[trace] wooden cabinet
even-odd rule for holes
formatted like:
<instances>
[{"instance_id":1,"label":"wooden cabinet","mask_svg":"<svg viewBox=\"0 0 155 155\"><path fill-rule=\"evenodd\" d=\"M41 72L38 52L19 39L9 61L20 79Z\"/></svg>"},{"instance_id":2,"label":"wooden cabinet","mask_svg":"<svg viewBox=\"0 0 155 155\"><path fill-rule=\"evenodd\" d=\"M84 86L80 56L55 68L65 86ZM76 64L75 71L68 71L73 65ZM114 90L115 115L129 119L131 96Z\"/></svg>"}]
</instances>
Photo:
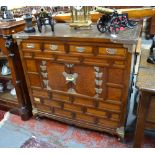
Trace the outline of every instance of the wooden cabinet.
<instances>
[{"instance_id":1,"label":"wooden cabinet","mask_svg":"<svg viewBox=\"0 0 155 155\"><path fill-rule=\"evenodd\" d=\"M11 35L18 32L23 30L25 25L25 21L17 21L19 22L13 21L15 22L0 22L0 84L1 89L0 96L0 108L3 109L8 110L11 112L21 115L21 119L25 120L29 119L32 114L31 110L32 111L30 99L27 88L23 70L21 62L17 45L13 44L13 40L11 37ZM8 72L4 72L7 68Z\"/></svg>"},{"instance_id":2,"label":"wooden cabinet","mask_svg":"<svg viewBox=\"0 0 155 155\"><path fill-rule=\"evenodd\" d=\"M130 93L131 77L133 70L133 63L134 53L140 31L140 26L135 27L135 29L122 32L115 38L112 37L108 34L101 34L97 29L95 25L89 30L80 30L70 29L67 24L56 24L54 34L48 30L44 33L37 33L32 34L18 33L13 36L17 41L20 50L20 54L25 74L33 108L33 114L43 115L64 122L87 128L103 131L122 137L124 136L124 130L127 111L128 96Z\"/></svg>"}]
</instances>

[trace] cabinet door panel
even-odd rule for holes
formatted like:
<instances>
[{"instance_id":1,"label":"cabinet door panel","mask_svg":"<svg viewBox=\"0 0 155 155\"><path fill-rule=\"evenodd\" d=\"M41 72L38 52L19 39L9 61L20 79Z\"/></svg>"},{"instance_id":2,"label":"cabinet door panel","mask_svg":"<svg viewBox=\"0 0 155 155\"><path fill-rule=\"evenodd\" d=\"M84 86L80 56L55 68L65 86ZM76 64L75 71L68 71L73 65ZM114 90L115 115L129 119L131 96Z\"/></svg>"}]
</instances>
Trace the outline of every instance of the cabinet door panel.
<instances>
[{"instance_id":1,"label":"cabinet door panel","mask_svg":"<svg viewBox=\"0 0 155 155\"><path fill-rule=\"evenodd\" d=\"M66 91L68 90L65 79L63 75L63 72L65 72L65 68L64 64L56 63L52 62L48 62L47 65L47 71L48 75L49 85L50 86L52 90L58 90L67 92Z\"/></svg>"},{"instance_id":2,"label":"cabinet door panel","mask_svg":"<svg viewBox=\"0 0 155 155\"><path fill-rule=\"evenodd\" d=\"M76 83L76 89L77 93L93 97L94 95L95 97L95 75L93 66L75 65L74 68L74 73L77 73L78 75L78 77Z\"/></svg>"},{"instance_id":3,"label":"cabinet door panel","mask_svg":"<svg viewBox=\"0 0 155 155\"><path fill-rule=\"evenodd\" d=\"M27 72L37 72L36 64L35 60L30 59L26 59L25 61L27 69Z\"/></svg>"},{"instance_id":4,"label":"cabinet door panel","mask_svg":"<svg viewBox=\"0 0 155 155\"><path fill-rule=\"evenodd\" d=\"M108 87L107 94L108 94L107 99L110 100L117 101L121 101L122 99L122 89L118 88L116 88Z\"/></svg>"},{"instance_id":5,"label":"cabinet door panel","mask_svg":"<svg viewBox=\"0 0 155 155\"><path fill-rule=\"evenodd\" d=\"M109 68L108 82L116 84L120 84L123 83L123 73L124 73L122 69L119 69Z\"/></svg>"}]
</instances>

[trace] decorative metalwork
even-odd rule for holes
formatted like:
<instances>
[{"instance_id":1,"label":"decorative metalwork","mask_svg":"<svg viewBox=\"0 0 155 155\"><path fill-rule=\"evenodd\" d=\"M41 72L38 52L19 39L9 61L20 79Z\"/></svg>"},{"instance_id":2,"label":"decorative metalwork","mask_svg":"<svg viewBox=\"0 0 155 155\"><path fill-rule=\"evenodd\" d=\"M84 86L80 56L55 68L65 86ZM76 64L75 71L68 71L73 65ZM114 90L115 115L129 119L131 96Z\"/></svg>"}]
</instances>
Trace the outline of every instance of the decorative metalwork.
<instances>
[{"instance_id":1,"label":"decorative metalwork","mask_svg":"<svg viewBox=\"0 0 155 155\"><path fill-rule=\"evenodd\" d=\"M101 86L103 81L104 80L96 80L95 78L95 83L97 86Z\"/></svg>"},{"instance_id":2,"label":"decorative metalwork","mask_svg":"<svg viewBox=\"0 0 155 155\"><path fill-rule=\"evenodd\" d=\"M69 88L68 91L68 93L76 93L75 89L73 88Z\"/></svg>"},{"instance_id":3,"label":"decorative metalwork","mask_svg":"<svg viewBox=\"0 0 155 155\"><path fill-rule=\"evenodd\" d=\"M103 89L99 87L101 87L102 86L103 80L101 80L101 79L103 75L102 71L101 73L100 71L100 67L96 66L94 66L95 73L94 71L95 75L96 79L95 78L95 83L97 87L95 89L96 95L93 97L98 98L101 93L102 93Z\"/></svg>"},{"instance_id":4,"label":"decorative metalwork","mask_svg":"<svg viewBox=\"0 0 155 155\"><path fill-rule=\"evenodd\" d=\"M102 72L98 73L100 72L95 72L96 79L97 78L101 78L103 74Z\"/></svg>"},{"instance_id":5,"label":"decorative metalwork","mask_svg":"<svg viewBox=\"0 0 155 155\"><path fill-rule=\"evenodd\" d=\"M33 115L39 114L38 113L38 112L37 108L33 107L32 109L34 109L32 111Z\"/></svg>"},{"instance_id":6,"label":"decorative metalwork","mask_svg":"<svg viewBox=\"0 0 155 155\"><path fill-rule=\"evenodd\" d=\"M58 46L56 45L52 45L54 44L50 45L50 49L53 50L57 50L58 48Z\"/></svg>"},{"instance_id":7,"label":"decorative metalwork","mask_svg":"<svg viewBox=\"0 0 155 155\"><path fill-rule=\"evenodd\" d=\"M40 102L40 98L34 97L34 101L39 102Z\"/></svg>"},{"instance_id":8,"label":"decorative metalwork","mask_svg":"<svg viewBox=\"0 0 155 155\"><path fill-rule=\"evenodd\" d=\"M86 50L85 47L76 47L76 51L80 53L84 52Z\"/></svg>"},{"instance_id":9,"label":"decorative metalwork","mask_svg":"<svg viewBox=\"0 0 155 155\"><path fill-rule=\"evenodd\" d=\"M116 54L117 50L118 49L110 48L106 48L106 52L109 54L113 55Z\"/></svg>"},{"instance_id":10,"label":"decorative metalwork","mask_svg":"<svg viewBox=\"0 0 155 155\"><path fill-rule=\"evenodd\" d=\"M40 65L40 67L42 71L46 71L47 67L42 65Z\"/></svg>"},{"instance_id":11,"label":"decorative metalwork","mask_svg":"<svg viewBox=\"0 0 155 155\"><path fill-rule=\"evenodd\" d=\"M99 67L96 66L94 67L95 71L99 72Z\"/></svg>"},{"instance_id":12,"label":"decorative metalwork","mask_svg":"<svg viewBox=\"0 0 155 155\"><path fill-rule=\"evenodd\" d=\"M95 88L95 90L97 94L101 94L102 92L102 88Z\"/></svg>"},{"instance_id":13,"label":"decorative metalwork","mask_svg":"<svg viewBox=\"0 0 155 155\"><path fill-rule=\"evenodd\" d=\"M75 64L65 64L68 68L72 68L74 65Z\"/></svg>"},{"instance_id":14,"label":"decorative metalwork","mask_svg":"<svg viewBox=\"0 0 155 155\"><path fill-rule=\"evenodd\" d=\"M116 133L118 134L120 138L124 139L125 131L124 127L123 126L121 127L116 129Z\"/></svg>"},{"instance_id":15,"label":"decorative metalwork","mask_svg":"<svg viewBox=\"0 0 155 155\"><path fill-rule=\"evenodd\" d=\"M76 80L78 76L78 74L77 73L69 74L65 72L62 73L65 78L66 82L67 83L71 82L75 84L73 85L76 85Z\"/></svg>"},{"instance_id":16,"label":"decorative metalwork","mask_svg":"<svg viewBox=\"0 0 155 155\"><path fill-rule=\"evenodd\" d=\"M43 60L42 61L42 65L46 65L47 62Z\"/></svg>"},{"instance_id":17,"label":"decorative metalwork","mask_svg":"<svg viewBox=\"0 0 155 155\"><path fill-rule=\"evenodd\" d=\"M46 90L51 90L51 87L49 85L48 75L47 70L47 65L46 67L47 61L43 60L41 62L40 68L41 70L41 74L43 78L43 82L44 88L48 89Z\"/></svg>"},{"instance_id":18,"label":"decorative metalwork","mask_svg":"<svg viewBox=\"0 0 155 155\"><path fill-rule=\"evenodd\" d=\"M47 90L51 90L51 88L49 86L49 80L43 80L43 82L46 89L47 87Z\"/></svg>"},{"instance_id":19,"label":"decorative metalwork","mask_svg":"<svg viewBox=\"0 0 155 155\"><path fill-rule=\"evenodd\" d=\"M31 49L35 47L35 45L33 44L27 44L26 47Z\"/></svg>"},{"instance_id":20,"label":"decorative metalwork","mask_svg":"<svg viewBox=\"0 0 155 155\"><path fill-rule=\"evenodd\" d=\"M48 77L48 73L46 72L47 73L41 72L41 76L42 74L43 78L47 78Z\"/></svg>"}]
</instances>

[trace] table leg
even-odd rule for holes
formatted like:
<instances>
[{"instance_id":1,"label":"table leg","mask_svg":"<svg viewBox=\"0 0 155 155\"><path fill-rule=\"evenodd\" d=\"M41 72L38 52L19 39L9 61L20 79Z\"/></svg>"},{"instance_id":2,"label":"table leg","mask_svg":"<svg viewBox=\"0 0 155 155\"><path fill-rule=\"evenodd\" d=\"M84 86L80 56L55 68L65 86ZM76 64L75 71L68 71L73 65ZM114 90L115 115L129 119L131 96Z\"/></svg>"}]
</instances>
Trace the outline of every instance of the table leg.
<instances>
[{"instance_id":1,"label":"table leg","mask_svg":"<svg viewBox=\"0 0 155 155\"><path fill-rule=\"evenodd\" d=\"M141 147L141 144L143 140L144 136L144 135L145 119L147 115L148 110L151 98L151 93L143 91L141 91L141 94L140 99L138 105L138 109L137 118L136 127L134 139L134 143L133 147L136 148Z\"/></svg>"}]
</instances>

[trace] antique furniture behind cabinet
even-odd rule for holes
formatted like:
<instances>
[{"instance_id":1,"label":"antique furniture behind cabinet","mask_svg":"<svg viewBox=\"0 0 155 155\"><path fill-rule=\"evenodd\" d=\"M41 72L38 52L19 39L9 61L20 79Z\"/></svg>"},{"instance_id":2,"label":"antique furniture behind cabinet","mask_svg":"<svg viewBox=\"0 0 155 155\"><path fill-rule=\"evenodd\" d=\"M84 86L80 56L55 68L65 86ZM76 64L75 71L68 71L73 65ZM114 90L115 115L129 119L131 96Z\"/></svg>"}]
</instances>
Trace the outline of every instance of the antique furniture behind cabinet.
<instances>
[{"instance_id":1,"label":"antique furniture behind cabinet","mask_svg":"<svg viewBox=\"0 0 155 155\"><path fill-rule=\"evenodd\" d=\"M142 142L144 134L144 129L149 129L154 130L155 128L155 71L154 73L155 68L154 64L147 63L147 61L146 60L149 55L149 50L150 49L146 50L143 49L141 56L141 58L139 68L138 75L136 83L136 87L138 88L140 94L140 98L138 103L137 116L137 121L136 126L134 143L134 147L141 147Z\"/></svg>"},{"instance_id":2,"label":"antique furniture behind cabinet","mask_svg":"<svg viewBox=\"0 0 155 155\"><path fill-rule=\"evenodd\" d=\"M20 54L25 74L33 108L33 114L43 115L64 122L87 128L103 131L122 137L124 136L124 130L127 113L127 105L130 94L131 79L133 71L134 55L135 49L140 31L140 26L136 26L134 29L122 31L115 39L108 34L102 34L97 30L96 25L92 26L92 29L88 30L80 30L70 29L68 24L55 24L55 33L50 32L50 30L40 34L37 32L33 34L18 33L13 36L17 41L20 50Z\"/></svg>"},{"instance_id":3,"label":"antique furniture behind cabinet","mask_svg":"<svg viewBox=\"0 0 155 155\"><path fill-rule=\"evenodd\" d=\"M137 87L140 93L140 98L138 103L137 116L137 121L136 125L135 136L134 147L141 147L142 141L144 134L144 129L149 129L154 130L155 128L155 114L154 116L155 110L155 81L154 79L155 75L155 71L154 73L155 68L154 64L147 63L147 58L149 55L149 48L147 51L145 50L142 51L140 63L139 68L138 75L136 83L136 87Z\"/></svg>"},{"instance_id":4,"label":"antique furniture behind cabinet","mask_svg":"<svg viewBox=\"0 0 155 155\"><path fill-rule=\"evenodd\" d=\"M0 81L1 85L0 100L0 109L10 110L8 111L21 115L22 120L26 120L29 119L32 114L31 110L32 111L30 99L27 88L23 70L19 55L18 46L15 44L13 44L13 40L11 36L13 34L23 30L25 25L25 23L22 19L22 21L4 22L0 22ZM6 66L10 72L6 72L5 74Z\"/></svg>"}]
</instances>

